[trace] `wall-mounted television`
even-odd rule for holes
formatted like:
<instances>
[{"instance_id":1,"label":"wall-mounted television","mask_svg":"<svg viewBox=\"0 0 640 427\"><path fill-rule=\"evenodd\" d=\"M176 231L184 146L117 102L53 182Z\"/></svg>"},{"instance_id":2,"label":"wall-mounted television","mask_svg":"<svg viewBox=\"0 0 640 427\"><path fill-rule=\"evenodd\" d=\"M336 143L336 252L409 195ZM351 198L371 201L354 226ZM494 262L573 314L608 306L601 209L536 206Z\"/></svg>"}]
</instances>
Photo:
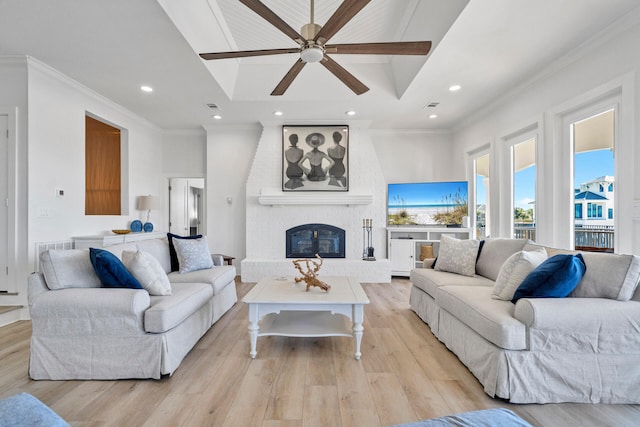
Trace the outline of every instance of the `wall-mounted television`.
<instances>
[{"instance_id":1,"label":"wall-mounted television","mask_svg":"<svg viewBox=\"0 0 640 427\"><path fill-rule=\"evenodd\" d=\"M394 183L388 184L387 199L387 226L461 226L463 217L468 216L468 183L464 181L451 181L446 182Z\"/></svg>"}]
</instances>

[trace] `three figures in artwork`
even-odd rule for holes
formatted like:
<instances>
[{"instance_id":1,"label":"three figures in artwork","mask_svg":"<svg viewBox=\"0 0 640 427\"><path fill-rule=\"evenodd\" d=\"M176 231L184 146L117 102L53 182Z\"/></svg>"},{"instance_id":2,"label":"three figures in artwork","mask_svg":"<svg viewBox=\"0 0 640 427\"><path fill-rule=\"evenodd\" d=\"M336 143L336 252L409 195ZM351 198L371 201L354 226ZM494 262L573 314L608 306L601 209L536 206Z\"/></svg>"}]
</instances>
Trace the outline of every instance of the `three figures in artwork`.
<instances>
[{"instance_id":1,"label":"three figures in artwork","mask_svg":"<svg viewBox=\"0 0 640 427\"><path fill-rule=\"evenodd\" d=\"M301 259L293 260L294 267L301 273L303 277L295 277L294 279L296 283L304 281L306 284L306 291L309 291L310 287L315 286L327 292L331 289L331 286L317 278L318 274L324 260L316 253L316 257L319 261L308 259ZM303 269L303 266L300 264L304 264L306 268L306 273Z\"/></svg>"}]
</instances>

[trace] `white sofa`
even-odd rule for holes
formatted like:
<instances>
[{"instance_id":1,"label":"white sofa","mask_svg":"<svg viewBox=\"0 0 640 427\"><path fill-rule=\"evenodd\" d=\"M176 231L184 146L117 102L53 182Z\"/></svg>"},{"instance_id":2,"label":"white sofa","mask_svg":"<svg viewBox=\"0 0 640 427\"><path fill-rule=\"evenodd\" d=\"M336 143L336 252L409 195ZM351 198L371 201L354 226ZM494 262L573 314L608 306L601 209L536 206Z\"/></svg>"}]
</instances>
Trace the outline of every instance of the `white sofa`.
<instances>
[{"instance_id":1,"label":"white sofa","mask_svg":"<svg viewBox=\"0 0 640 427\"><path fill-rule=\"evenodd\" d=\"M47 251L41 255L41 271L30 275L28 285L29 308L32 321L29 374L32 379L66 380L71 379L94 379L159 378L163 375L171 375L178 367L185 356L216 321L236 303L237 297L235 283L236 269L232 266L220 266L186 273L172 272L167 238L161 238L111 246L103 248L121 258L123 250L143 251L154 256L168 275L172 290L172 295L152 296L144 289L102 288L91 263L88 250Z\"/></svg>"},{"instance_id":2,"label":"white sofa","mask_svg":"<svg viewBox=\"0 0 640 427\"><path fill-rule=\"evenodd\" d=\"M476 261L476 273L473 277L427 268L414 269L411 273L410 306L432 331L468 368L482 384L486 393L516 403L538 403L567 402L640 404L640 291L637 286L640 276L640 257L600 253L582 253L587 270L576 289L567 298L523 298L514 303L492 298L495 281L502 265L511 255L521 250L534 250L539 247L524 240L508 239L487 239ZM546 248L549 256L565 251Z\"/></svg>"}]
</instances>

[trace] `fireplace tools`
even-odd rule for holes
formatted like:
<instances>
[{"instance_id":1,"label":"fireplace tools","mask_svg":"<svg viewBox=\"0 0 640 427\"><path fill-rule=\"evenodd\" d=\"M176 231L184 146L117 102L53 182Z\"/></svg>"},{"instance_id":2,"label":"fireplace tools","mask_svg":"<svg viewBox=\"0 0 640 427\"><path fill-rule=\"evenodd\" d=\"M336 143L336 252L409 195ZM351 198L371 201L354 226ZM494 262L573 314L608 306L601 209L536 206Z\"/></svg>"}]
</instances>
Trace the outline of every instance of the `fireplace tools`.
<instances>
[{"instance_id":1,"label":"fireplace tools","mask_svg":"<svg viewBox=\"0 0 640 427\"><path fill-rule=\"evenodd\" d=\"M362 259L368 261L375 261L374 253L374 249L372 245L372 219L363 219L363 255Z\"/></svg>"}]
</instances>

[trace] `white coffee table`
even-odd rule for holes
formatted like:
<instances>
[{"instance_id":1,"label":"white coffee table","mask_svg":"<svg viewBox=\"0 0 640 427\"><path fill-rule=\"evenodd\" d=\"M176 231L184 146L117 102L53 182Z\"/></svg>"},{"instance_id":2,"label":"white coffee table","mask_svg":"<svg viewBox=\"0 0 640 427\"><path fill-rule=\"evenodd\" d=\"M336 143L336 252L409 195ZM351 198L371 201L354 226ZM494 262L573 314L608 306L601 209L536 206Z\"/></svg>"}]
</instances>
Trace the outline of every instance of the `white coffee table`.
<instances>
[{"instance_id":1,"label":"white coffee table","mask_svg":"<svg viewBox=\"0 0 640 427\"><path fill-rule=\"evenodd\" d=\"M297 284L291 278L285 279L270 278L260 280L246 295L242 300L249 305L249 332L251 344L250 357L255 358L257 354L256 347L258 337L272 335L294 337L313 337L346 336L355 338L355 358L359 360L361 356L360 348L363 331L363 317L364 305L370 302L357 279L350 277L319 277L331 286L329 293L313 286L307 293L305 282Z\"/></svg>"}]
</instances>

